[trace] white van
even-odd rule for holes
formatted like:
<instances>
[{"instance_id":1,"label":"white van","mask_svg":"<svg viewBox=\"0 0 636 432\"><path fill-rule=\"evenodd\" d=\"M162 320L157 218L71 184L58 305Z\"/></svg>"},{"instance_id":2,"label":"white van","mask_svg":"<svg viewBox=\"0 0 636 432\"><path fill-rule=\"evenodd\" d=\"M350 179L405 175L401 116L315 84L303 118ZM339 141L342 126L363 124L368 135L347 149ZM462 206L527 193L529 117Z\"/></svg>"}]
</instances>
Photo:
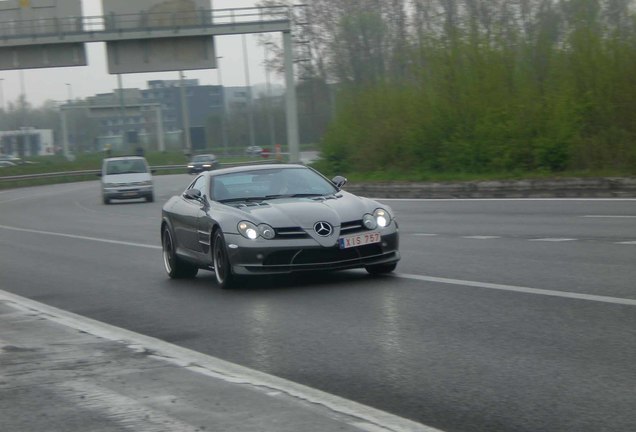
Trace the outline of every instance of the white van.
<instances>
[{"instance_id":1,"label":"white van","mask_svg":"<svg viewBox=\"0 0 636 432\"><path fill-rule=\"evenodd\" d=\"M149 202L154 202L154 194L152 176L151 171L145 158L137 156L119 157L107 158L103 160L102 169L100 174L101 180L102 197L104 204L110 204L111 199L132 199L143 198Z\"/></svg>"}]
</instances>

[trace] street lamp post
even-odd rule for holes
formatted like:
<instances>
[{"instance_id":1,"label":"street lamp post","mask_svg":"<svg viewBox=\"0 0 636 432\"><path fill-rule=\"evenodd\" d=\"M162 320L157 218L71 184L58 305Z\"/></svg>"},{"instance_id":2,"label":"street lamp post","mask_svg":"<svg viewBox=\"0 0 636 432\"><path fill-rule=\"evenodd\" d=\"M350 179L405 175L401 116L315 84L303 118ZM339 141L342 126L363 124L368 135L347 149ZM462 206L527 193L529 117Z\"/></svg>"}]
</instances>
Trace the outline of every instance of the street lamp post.
<instances>
[{"instance_id":1,"label":"street lamp post","mask_svg":"<svg viewBox=\"0 0 636 432\"><path fill-rule=\"evenodd\" d=\"M72 108L73 96L72 88L72 84L66 82L67 92L67 103L70 108L66 111L71 114L71 117L67 119L67 128L68 126L67 132L69 135L66 140L68 144L70 140L70 136L72 135L74 144L74 150L77 151L77 139L74 128L74 124L72 116L73 116ZM67 147L65 156L68 156L68 145Z\"/></svg>"},{"instance_id":2,"label":"street lamp post","mask_svg":"<svg viewBox=\"0 0 636 432\"><path fill-rule=\"evenodd\" d=\"M243 53L244 57L244 65L245 77L247 89L247 104L248 114L249 130L250 146L255 146L254 127L254 122L252 106L252 93L250 79L247 48L246 37L244 33L242 36Z\"/></svg>"},{"instance_id":3,"label":"street lamp post","mask_svg":"<svg viewBox=\"0 0 636 432\"><path fill-rule=\"evenodd\" d=\"M224 154L228 154L228 134L226 120L226 93L223 84L222 74L220 61L223 57L218 55L217 60L217 64L218 82L221 89L221 125Z\"/></svg>"},{"instance_id":4,"label":"street lamp post","mask_svg":"<svg viewBox=\"0 0 636 432\"><path fill-rule=\"evenodd\" d=\"M266 107L268 115L268 120L270 136L270 144L273 149L276 143L276 138L274 125L274 121L272 109L272 96L270 74L269 65L267 64L269 51L268 47L275 44L269 42L265 44L265 70L266 74L267 96L267 103Z\"/></svg>"},{"instance_id":5,"label":"street lamp post","mask_svg":"<svg viewBox=\"0 0 636 432\"><path fill-rule=\"evenodd\" d=\"M4 78L0 78L0 110L4 111L5 110L4 99L3 84Z\"/></svg>"},{"instance_id":6,"label":"street lamp post","mask_svg":"<svg viewBox=\"0 0 636 432\"><path fill-rule=\"evenodd\" d=\"M180 96L182 112L182 124L184 136L183 135L184 154L189 158L192 154L192 146L190 134L189 113L189 109L186 94L184 75L183 71L179 71L180 87Z\"/></svg>"}]
</instances>

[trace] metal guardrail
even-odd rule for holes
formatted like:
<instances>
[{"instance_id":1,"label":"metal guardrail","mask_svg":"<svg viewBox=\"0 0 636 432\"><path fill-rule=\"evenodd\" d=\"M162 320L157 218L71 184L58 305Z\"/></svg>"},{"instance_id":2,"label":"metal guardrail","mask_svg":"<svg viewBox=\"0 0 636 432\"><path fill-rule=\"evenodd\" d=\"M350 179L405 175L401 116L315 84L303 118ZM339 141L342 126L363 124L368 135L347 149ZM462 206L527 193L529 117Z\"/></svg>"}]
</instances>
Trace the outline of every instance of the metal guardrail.
<instances>
[{"instance_id":1,"label":"metal guardrail","mask_svg":"<svg viewBox=\"0 0 636 432\"><path fill-rule=\"evenodd\" d=\"M57 172L47 173L31 174L8 176L0 176L0 183L4 182L52 178L69 177L97 176L102 170L79 170L77 171ZM256 165L272 163L281 163L274 159L268 159L266 160L261 160L245 162L227 163L220 163L221 167L228 167L250 165ZM184 163L177 165L173 165L151 166L150 169L160 171L176 171L180 170L187 171L187 167Z\"/></svg>"},{"instance_id":2,"label":"metal guardrail","mask_svg":"<svg viewBox=\"0 0 636 432\"><path fill-rule=\"evenodd\" d=\"M0 182L9 181L13 181L28 180L49 178L70 177L79 177L99 174L102 170L79 170L77 171L57 172L47 173L31 174L8 176L0 176ZM186 169L185 165L169 165L165 166L161 166L151 167L151 169L160 170L171 170Z\"/></svg>"}]
</instances>

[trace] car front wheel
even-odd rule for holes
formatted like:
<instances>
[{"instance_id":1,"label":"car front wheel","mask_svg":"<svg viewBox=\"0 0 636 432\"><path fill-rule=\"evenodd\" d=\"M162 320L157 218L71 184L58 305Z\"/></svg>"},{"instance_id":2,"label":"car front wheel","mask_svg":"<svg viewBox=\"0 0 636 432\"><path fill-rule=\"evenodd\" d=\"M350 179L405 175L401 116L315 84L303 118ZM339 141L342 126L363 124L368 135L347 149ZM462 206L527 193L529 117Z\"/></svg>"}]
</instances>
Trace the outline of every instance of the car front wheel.
<instances>
[{"instance_id":1,"label":"car front wheel","mask_svg":"<svg viewBox=\"0 0 636 432\"><path fill-rule=\"evenodd\" d=\"M221 230L219 229L214 233L213 248L213 264L217 282L220 287L224 289L235 287L237 277L232 272L227 251L227 247Z\"/></svg>"},{"instance_id":2,"label":"car front wheel","mask_svg":"<svg viewBox=\"0 0 636 432\"><path fill-rule=\"evenodd\" d=\"M167 227L163 230L162 240L163 260L165 269L170 278L178 279L179 278L194 278L198 272L198 268L186 262L185 262L176 255L175 246L172 235L169 228Z\"/></svg>"}]
</instances>

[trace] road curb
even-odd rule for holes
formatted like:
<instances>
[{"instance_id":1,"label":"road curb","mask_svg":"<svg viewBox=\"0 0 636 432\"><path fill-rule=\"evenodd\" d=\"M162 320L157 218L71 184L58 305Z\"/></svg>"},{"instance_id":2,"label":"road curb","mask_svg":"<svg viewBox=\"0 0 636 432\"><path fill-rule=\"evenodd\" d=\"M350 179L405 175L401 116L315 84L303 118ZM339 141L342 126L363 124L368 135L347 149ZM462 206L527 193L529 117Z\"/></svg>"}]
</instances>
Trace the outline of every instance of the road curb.
<instances>
[{"instance_id":1,"label":"road curb","mask_svg":"<svg viewBox=\"0 0 636 432\"><path fill-rule=\"evenodd\" d=\"M376 183L351 183L346 185L344 189L356 195L390 198L428 198L435 199L466 198L631 198L636 197L636 178L632 177L621 178L614 177L610 178L579 178L528 180L479 181L465 182L398 182Z\"/></svg>"}]
</instances>

